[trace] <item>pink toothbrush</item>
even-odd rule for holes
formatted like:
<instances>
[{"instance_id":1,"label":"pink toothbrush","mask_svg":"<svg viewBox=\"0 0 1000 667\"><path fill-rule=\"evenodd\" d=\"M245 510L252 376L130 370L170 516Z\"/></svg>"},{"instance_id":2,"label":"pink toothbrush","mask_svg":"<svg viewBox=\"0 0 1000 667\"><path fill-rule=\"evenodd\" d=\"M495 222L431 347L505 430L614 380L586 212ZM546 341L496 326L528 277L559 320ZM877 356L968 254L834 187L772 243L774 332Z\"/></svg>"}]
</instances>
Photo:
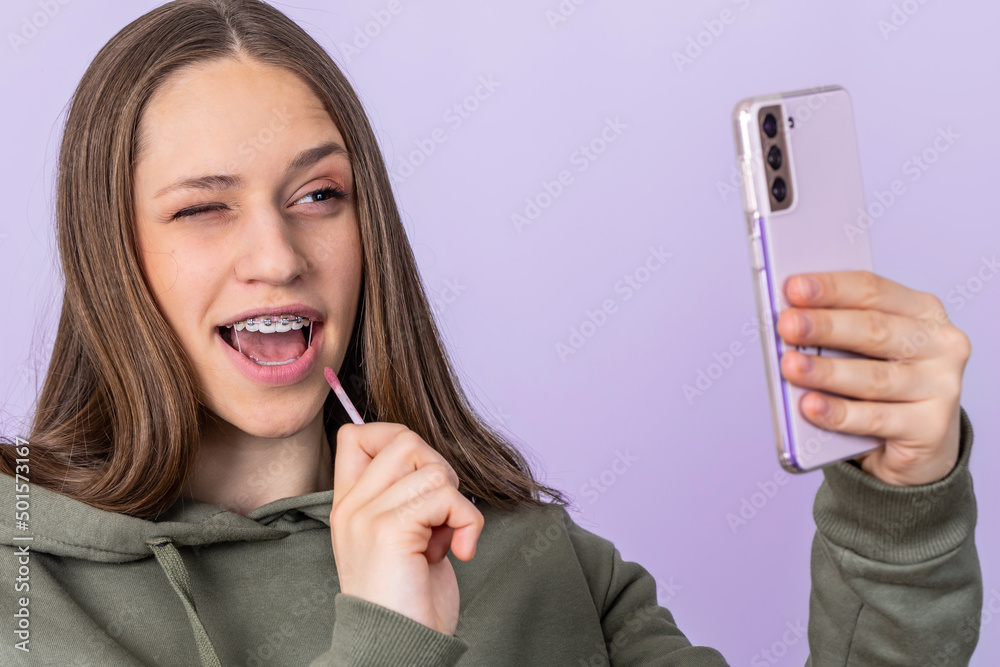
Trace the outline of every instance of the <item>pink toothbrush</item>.
<instances>
[{"instance_id":1,"label":"pink toothbrush","mask_svg":"<svg viewBox=\"0 0 1000 667\"><path fill-rule=\"evenodd\" d=\"M334 371L328 367L324 367L324 374L326 379L347 412L355 424L363 424L365 423L347 395Z\"/></svg>"}]
</instances>

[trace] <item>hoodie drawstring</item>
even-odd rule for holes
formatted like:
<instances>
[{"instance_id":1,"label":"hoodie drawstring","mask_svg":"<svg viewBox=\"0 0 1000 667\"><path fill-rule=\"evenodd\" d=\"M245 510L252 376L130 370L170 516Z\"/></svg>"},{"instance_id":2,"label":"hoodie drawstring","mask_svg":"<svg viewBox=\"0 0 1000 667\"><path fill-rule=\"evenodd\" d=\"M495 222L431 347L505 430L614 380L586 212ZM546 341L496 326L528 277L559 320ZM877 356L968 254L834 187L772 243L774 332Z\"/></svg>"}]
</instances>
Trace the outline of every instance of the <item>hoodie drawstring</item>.
<instances>
[{"instance_id":1,"label":"hoodie drawstring","mask_svg":"<svg viewBox=\"0 0 1000 667\"><path fill-rule=\"evenodd\" d=\"M221 664L209 637L198 615L191 593L190 580L182 559L175 545L166 537L160 537L146 541L156 559L164 571L171 585L180 598L186 610L194 635L199 654L203 667L221 667Z\"/></svg>"}]
</instances>

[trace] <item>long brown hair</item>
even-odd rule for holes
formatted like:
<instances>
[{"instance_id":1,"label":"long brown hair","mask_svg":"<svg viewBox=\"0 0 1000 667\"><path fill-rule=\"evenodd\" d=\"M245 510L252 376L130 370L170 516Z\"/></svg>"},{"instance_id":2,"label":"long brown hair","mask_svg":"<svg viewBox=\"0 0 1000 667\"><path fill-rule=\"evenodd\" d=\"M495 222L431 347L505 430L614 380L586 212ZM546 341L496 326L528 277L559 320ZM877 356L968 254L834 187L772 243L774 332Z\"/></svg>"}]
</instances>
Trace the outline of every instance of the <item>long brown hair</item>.
<instances>
[{"instance_id":1,"label":"long brown hair","mask_svg":"<svg viewBox=\"0 0 1000 667\"><path fill-rule=\"evenodd\" d=\"M62 140L57 185L56 225L65 289L54 349L30 428L30 481L99 508L152 519L176 501L190 473L207 411L201 403L195 374L175 334L157 308L141 270L134 231L133 174L141 116L152 94L175 70L197 63L239 56L288 69L302 78L324 103L345 140L353 170L363 256L363 283L356 322L340 375L349 394L368 421L393 421L410 427L449 461L460 477L460 489L500 508L567 502L559 491L536 482L523 455L473 410L446 355L392 193L385 164L362 105L339 68L319 44L280 11L259 0L177 0L154 9L125 27L99 51L74 92ZM332 447L346 416L331 392L323 408L326 433ZM0 446L0 471L13 475L16 454L11 446Z\"/></svg>"}]
</instances>

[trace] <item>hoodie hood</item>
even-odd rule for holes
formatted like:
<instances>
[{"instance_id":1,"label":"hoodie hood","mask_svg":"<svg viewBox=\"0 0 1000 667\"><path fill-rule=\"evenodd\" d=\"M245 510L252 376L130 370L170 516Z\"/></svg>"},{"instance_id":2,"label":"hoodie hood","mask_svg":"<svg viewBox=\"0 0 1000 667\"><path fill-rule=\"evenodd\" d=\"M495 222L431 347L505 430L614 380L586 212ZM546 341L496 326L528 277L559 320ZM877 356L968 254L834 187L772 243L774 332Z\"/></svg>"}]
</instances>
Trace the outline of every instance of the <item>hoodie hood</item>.
<instances>
[{"instance_id":1,"label":"hoodie hood","mask_svg":"<svg viewBox=\"0 0 1000 667\"><path fill-rule=\"evenodd\" d=\"M315 526L315 520L328 527L333 491L329 490L273 501L243 516L211 504L183 497L155 520L147 520L100 509L45 488L33 486L29 488L29 520L27 530L17 529L13 512L0 514L0 544L18 546L29 544L32 551L99 562L119 563L139 560L153 555L148 542L165 537L178 546L196 546L225 542L279 539L297 530ZM0 494L7 498L15 497L15 479L6 475L0 475Z\"/></svg>"},{"instance_id":2,"label":"hoodie hood","mask_svg":"<svg viewBox=\"0 0 1000 667\"><path fill-rule=\"evenodd\" d=\"M147 520L100 509L45 488L28 486L29 521L20 523L12 512L0 514L0 544L58 556L107 563L122 563L155 557L186 611L202 665L206 667L219 667L221 663L197 612L191 590L190 579L177 546L196 547L224 542L270 540L279 539L299 530L316 528L319 522L328 528L333 491L329 490L277 500L262 506L243 516L202 501L181 497L156 520ZM15 478L0 474L0 495L13 499L17 490Z\"/></svg>"}]
</instances>

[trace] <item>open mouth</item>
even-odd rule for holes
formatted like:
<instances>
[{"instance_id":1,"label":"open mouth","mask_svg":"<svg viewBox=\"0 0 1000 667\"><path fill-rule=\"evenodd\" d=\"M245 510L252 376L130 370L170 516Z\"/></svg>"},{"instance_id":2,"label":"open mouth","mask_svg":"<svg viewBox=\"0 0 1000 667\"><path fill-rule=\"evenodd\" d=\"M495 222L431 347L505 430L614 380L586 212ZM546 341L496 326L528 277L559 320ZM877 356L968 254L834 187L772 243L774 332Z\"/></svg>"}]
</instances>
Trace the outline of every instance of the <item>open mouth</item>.
<instances>
[{"instance_id":1,"label":"open mouth","mask_svg":"<svg viewBox=\"0 0 1000 667\"><path fill-rule=\"evenodd\" d=\"M258 365L267 366L280 366L296 362L311 345L314 322L303 316L263 316L240 321L233 324L218 326L217 330L221 338L235 350Z\"/></svg>"}]
</instances>

